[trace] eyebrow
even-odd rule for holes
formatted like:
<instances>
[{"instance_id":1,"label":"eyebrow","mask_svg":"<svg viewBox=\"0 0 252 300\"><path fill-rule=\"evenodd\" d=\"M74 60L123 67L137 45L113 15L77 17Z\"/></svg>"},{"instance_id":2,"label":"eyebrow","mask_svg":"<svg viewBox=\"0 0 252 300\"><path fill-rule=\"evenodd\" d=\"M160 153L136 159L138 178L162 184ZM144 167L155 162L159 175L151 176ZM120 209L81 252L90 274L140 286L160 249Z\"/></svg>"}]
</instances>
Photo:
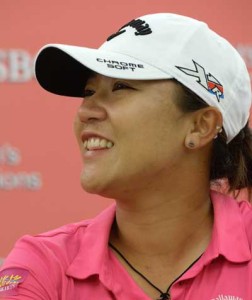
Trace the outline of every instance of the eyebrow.
<instances>
[{"instance_id":1,"label":"eyebrow","mask_svg":"<svg viewBox=\"0 0 252 300\"><path fill-rule=\"evenodd\" d=\"M84 90L86 86L87 86L88 82L94 78L99 74L93 71L94 70L89 70L89 73L85 81L84 86Z\"/></svg>"},{"instance_id":2,"label":"eyebrow","mask_svg":"<svg viewBox=\"0 0 252 300\"><path fill-rule=\"evenodd\" d=\"M87 82L89 79L95 78L98 74L98 73L92 70L91 71L90 69L89 74L87 78Z\"/></svg>"}]
</instances>

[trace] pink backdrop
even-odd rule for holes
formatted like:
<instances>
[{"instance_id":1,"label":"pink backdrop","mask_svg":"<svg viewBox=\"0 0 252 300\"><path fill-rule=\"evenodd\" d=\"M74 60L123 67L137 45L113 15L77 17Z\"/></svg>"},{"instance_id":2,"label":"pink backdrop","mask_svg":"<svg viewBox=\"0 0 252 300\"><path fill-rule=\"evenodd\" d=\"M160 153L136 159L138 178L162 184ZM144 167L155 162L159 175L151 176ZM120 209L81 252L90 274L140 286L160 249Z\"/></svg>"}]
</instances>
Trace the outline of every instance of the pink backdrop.
<instances>
[{"instance_id":1,"label":"pink backdrop","mask_svg":"<svg viewBox=\"0 0 252 300\"><path fill-rule=\"evenodd\" d=\"M0 258L6 256L16 239L26 233L32 234L48 230L66 223L77 221L94 216L111 202L111 200L89 195L81 190L79 179L81 164L80 156L72 131L73 118L80 101L52 95L41 89L34 80L32 68L34 56L39 48L46 43L63 43L98 47L106 37L115 32L122 25L134 18L148 13L159 12L172 12L183 14L203 20L237 47L244 58L252 75L252 23L251 18L252 4L251 0L225 0L219 1L187 0L106 0L74 0L70 1L56 0L35 1L31 0L0 0L0 7L0 134L0 206L1 210L0 225Z\"/></svg>"}]
</instances>

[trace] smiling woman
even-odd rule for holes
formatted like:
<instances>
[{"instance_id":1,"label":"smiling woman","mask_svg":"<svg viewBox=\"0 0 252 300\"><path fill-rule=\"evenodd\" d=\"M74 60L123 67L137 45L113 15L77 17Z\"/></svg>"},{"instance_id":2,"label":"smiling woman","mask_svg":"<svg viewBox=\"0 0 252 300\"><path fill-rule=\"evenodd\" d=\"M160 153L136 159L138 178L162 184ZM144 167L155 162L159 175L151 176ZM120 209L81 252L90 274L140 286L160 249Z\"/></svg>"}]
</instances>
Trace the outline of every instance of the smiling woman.
<instances>
[{"instance_id":1,"label":"smiling woman","mask_svg":"<svg viewBox=\"0 0 252 300\"><path fill-rule=\"evenodd\" d=\"M209 29L205 23L183 16L164 13L144 16L126 24L114 34L98 49L56 44L47 45L41 49L37 57L35 68L37 80L42 87L55 94L82 98L74 123L75 134L78 142L83 163L81 178L82 187L88 192L115 199L115 203L94 219L64 226L53 231L34 236L26 236L19 240L5 262L0 273L0 294L6 299L96 299L191 300L232 298L243 300L252 298L250 278L252 274L252 210L248 201L236 201L227 195L211 190L211 182L217 180L226 180L231 191L235 192L243 188L252 189L252 135L248 123L251 100L251 94L249 77L245 64L235 49L224 39Z\"/></svg>"}]
</instances>

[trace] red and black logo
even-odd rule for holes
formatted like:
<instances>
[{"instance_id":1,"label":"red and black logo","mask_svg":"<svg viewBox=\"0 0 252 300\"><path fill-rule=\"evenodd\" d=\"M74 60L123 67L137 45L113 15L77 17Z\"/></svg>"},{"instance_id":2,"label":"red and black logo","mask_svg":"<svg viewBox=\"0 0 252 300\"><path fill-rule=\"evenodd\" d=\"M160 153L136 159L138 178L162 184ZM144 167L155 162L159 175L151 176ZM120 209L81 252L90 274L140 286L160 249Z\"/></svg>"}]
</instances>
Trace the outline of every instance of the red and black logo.
<instances>
[{"instance_id":1,"label":"red and black logo","mask_svg":"<svg viewBox=\"0 0 252 300\"><path fill-rule=\"evenodd\" d=\"M224 97L224 89L221 83L210 73L206 73L205 69L203 67L193 60L192 60L194 64L195 69L190 69L178 66L176 66L178 69L187 75L194 77L197 79L196 81L209 92L215 95L219 103L222 97L223 99Z\"/></svg>"}]
</instances>

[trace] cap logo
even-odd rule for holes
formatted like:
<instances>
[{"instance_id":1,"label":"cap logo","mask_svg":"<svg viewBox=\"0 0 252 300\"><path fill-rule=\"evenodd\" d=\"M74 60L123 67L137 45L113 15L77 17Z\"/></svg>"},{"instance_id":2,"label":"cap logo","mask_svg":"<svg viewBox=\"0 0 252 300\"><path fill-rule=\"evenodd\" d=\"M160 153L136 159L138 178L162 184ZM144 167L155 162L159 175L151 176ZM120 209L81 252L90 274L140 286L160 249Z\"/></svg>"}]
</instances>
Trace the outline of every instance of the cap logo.
<instances>
[{"instance_id":1,"label":"cap logo","mask_svg":"<svg viewBox=\"0 0 252 300\"><path fill-rule=\"evenodd\" d=\"M193 60L192 60L194 64L195 70L182 67L176 66L178 69L187 75L194 77L195 77L197 82L209 92L215 95L219 103L222 97L223 99L224 97L224 89L221 83L210 73L206 73L205 69L203 67Z\"/></svg>"},{"instance_id":2,"label":"cap logo","mask_svg":"<svg viewBox=\"0 0 252 300\"><path fill-rule=\"evenodd\" d=\"M119 31L111 35L107 38L107 41L109 41L119 35L125 32L127 31L124 28L129 26L136 29L135 35L137 36L140 35L144 35L151 34L152 32L151 28L149 26L144 20L138 19L133 19L133 20L126 24L118 30Z\"/></svg>"}]
</instances>

